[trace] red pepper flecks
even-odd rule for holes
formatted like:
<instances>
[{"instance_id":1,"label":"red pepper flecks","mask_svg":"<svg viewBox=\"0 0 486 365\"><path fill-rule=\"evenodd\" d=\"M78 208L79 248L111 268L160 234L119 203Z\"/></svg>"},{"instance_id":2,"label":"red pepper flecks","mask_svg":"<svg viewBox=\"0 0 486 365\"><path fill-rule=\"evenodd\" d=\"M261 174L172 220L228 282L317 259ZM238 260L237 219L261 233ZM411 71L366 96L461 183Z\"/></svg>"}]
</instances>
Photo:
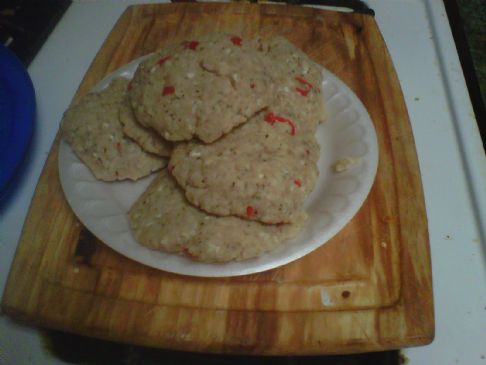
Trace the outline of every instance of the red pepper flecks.
<instances>
[{"instance_id":1,"label":"red pepper flecks","mask_svg":"<svg viewBox=\"0 0 486 365\"><path fill-rule=\"evenodd\" d=\"M295 179L294 182L295 185L299 187L303 186L302 185L302 183L300 179Z\"/></svg>"},{"instance_id":2,"label":"red pepper flecks","mask_svg":"<svg viewBox=\"0 0 486 365\"><path fill-rule=\"evenodd\" d=\"M127 89L129 92L132 88L132 81L130 81L128 85Z\"/></svg>"},{"instance_id":3,"label":"red pepper flecks","mask_svg":"<svg viewBox=\"0 0 486 365\"><path fill-rule=\"evenodd\" d=\"M190 250L186 247L182 247L182 250L183 254L187 256L192 258L193 257L195 256L189 251Z\"/></svg>"},{"instance_id":4,"label":"red pepper flecks","mask_svg":"<svg viewBox=\"0 0 486 365\"><path fill-rule=\"evenodd\" d=\"M301 77L296 77L295 79L302 84L308 86L312 89L313 87L313 85L303 78Z\"/></svg>"},{"instance_id":5,"label":"red pepper flecks","mask_svg":"<svg viewBox=\"0 0 486 365\"><path fill-rule=\"evenodd\" d=\"M305 151L306 155L310 155L310 152L307 148Z\"/></svg>"},{"instance_id":6,"label":"red pepper flecks","mask_svg":"<svg viewBox=\"0 0 486 365\"><path fill-rule=\"evenodd\" d=\"M173 94L175 92L175 88L172 86L165 86L163 90L162 95L165 96Z\"/></svg>"},{"instance_id":7,"label":"red pepper flecks","mask_svg":"<svg viewBox=\"0 0 486 365\"><path fill-rule=\"evenodd\" d=\"M248 218L249 216L249 218L253 216L257 213L256 209L251 206L248 206L246 209L246 214Z\"/></svg>"},{"instance_id":8,"label":"red pepper flecks","mask_svg":"<svg viewBox=\"0 0 486 365\"><path fill-rule=\"evenodd\" d=\"M185 49L196 50L197 46L198 48L199 42L197 41L185 41L184 43L183 41L183 46Z\"/></svg>"},{"instance_id":9,"label":"red pepper flecks","mask_svg":"<svg viewBox=\"0 0 486 365\"><path fill-rule=\"evenodd\" d=\"M231 41L234 45L238 46L242 46L242 38L241 38L237 36L233 36L232 38L231 36Z\"/></svg>"},{"instance_id":10,"label":"red pepper flecks","mask_svg":"<svg viewBox=\"0 0 486 365\"><path fill-rule=\"evenodd\" d=\"M251 83L250 86L251 89L254 89L256 85L254 84L256 83Z\"/></svg>"},{"instance_id":11,"label":"red pepper flecks","mask_svg":"<svg viewBox=\"0 0 486 365\"><path fill-rule=\"evenodd\" d=\"M295 89L298 93L305 97L307 96L312 89L313 87L313 85L301 77L296 77L295 79L300 83L307 87L305 89L297 87Z\"/></svg>"},{"instance_id":12,"label":"red pepper flecks","mask_svg":"<svg viewBox=\"0 0 486 365\"><path fill-rule=\"evenodd\" d=\"M168 60L172 57L169 55L170 56L166 56L161 58L157 61L157 65L161 66L162 65Z\"/></svg>"},{"instance_id":13,"label":"red pepper flecks","mask_svg":"<svg viewBox=\"0 0 486 365\"><path fill-rule=\"evenodd\" d=\"M268 123L272 125L276 122L285 123L289 124L291 128L291 130L290 134L293 136L297 135L296 134L296 127L294 123L289 119L284 118L276 115L276 114L272 112L268 112L270 113L267 113L264 120Z\"/></svg>"},{"instance_id":14,"label":"red pepper flecks","mask_svg":"<svg viewBox=\"0 0 486 365\"><path fill-rule=\"evenodd\" d=\"M119 153L123 152L122 151L122 146L120 142L118 142L117 144L116 142L116 147Z\"/></svg>"},{"instance_id":15,"label":"red pepper flecks","mask_svg":"<svg viewBox=\"0 0 486 365\"><path fill-rule=\"evenodd\" d=\"M300 94L305 97L309 94L310 90L311 89L307 90L306 90L296 87L295 90Z\"/></svg>"},{"instance_id":16,"label":"red pepper flecks","mask_svg":"<svg viewBox=\"0 0 486 365\"><path fill-rule=\"evenodd\" d=\"M169 163L168 168L169 173L171 173L171 175L175 167L175 166L170 164Z\"/></svg>"}]
</instances>

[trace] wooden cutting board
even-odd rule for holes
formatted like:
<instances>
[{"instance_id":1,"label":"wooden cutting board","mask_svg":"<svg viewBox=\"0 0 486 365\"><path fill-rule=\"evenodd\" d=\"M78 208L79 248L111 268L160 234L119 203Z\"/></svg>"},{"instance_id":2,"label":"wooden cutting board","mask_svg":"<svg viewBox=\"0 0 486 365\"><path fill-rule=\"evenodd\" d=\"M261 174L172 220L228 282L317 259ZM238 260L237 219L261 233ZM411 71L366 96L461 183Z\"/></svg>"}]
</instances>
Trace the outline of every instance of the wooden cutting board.
<instances>
[{"instance_id":1,"label":"wooden cutting board","mask_svg":"<svg viewBox=\"0 0 486 365\"><path fill-rule=\"evenodd\" d=\"M59 182L57 163L59 136L55 141L38 184L23 231L2 302L3 311L14 317L32 323L82 334L131 343L184 350L262 354L322 354L373 351L428 343L433 339L434 327L430 255L423 195L414 141L400 86L384 42L374 19L366 15L340 13L301 7L274 5L180 3L168 5L146 5L129 7L120 18L93 61L74 99L83 95L107 74L124 64L171 42L192 39L209 32L220 31L250 36L283 34L316 61L340 77L360 98L370 113L378 135L380 158L376 180L367 200L353 220L327 244L302 259L271 271L242 277L207 279L176 275L149 268L121 256L100 242L77 220L65 199Z\"/></svg>"}]
</instances>

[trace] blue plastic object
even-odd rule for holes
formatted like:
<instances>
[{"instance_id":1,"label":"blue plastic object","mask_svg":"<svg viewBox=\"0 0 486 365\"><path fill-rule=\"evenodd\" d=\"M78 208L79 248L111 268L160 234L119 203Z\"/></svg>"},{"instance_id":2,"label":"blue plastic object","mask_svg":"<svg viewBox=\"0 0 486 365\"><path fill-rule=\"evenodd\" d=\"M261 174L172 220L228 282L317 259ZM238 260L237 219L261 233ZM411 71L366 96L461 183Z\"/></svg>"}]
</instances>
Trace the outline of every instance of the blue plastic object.
<instances>
[{"instance_id":1,"label":"blue plastic object","mask_svg":"<svg viewBox=\"0 0 486 365\"><path fill-rule=\"evenodd\" d=\"M35 114L36 109L34 89L30 78L21 62L12 52L2 45L0 45L0 199L5 195L8 186L23 160L33 133Z\"/></svg>"}]
</instances>

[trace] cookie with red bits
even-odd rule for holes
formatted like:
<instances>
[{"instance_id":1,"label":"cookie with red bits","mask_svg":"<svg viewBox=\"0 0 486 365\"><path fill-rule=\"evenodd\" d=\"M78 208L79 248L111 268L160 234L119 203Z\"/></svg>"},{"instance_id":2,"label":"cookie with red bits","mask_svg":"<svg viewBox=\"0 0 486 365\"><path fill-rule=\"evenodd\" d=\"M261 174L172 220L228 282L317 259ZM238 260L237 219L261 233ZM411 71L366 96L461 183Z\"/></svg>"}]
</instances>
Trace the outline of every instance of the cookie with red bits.
<instances>
[{"instance_id":1,"label":"cookie with red bits","mask_svg":"<svg viewBox=\"0 0 486 365\"><path fill-rule=\"evenodd\" d=\"M167 171L163 169L147 189L139 198L129 211L129 221L133 235L140 244L147 247L171 253L178 253L197 261L210 262L220 262L237 261L259 256L282 245L284 241L293 237L303 228L306 218L302 215L292 224L267 225L234 217L219 217L207 214L188 203L183 192Z\"/></svg>"},{"instance_id":2,"label":"cookie with red bits","mask_svg":"<svg viewBox=\"0 0 486 365\"><path fill-rule=\"evenodd\" d=\"M309 133L301 128L301 124L290 115L273 108L258 114L248 122L212 144L206 144L194 141L177 145L174 149L168 166L169 170L183 189L189 202L207 212L220 216L236 216L269 224L293 222L303 214L303 207L305 199L313 189L318 175L317 161L319 157L319 146L313 133Z\"/></svg>"},{"instance_id":3,"label":"cookie with red bits","mask_svg":"<svg viewBox=\"0 0 486 365\"><path fill-rule=\"evenodd\" d=\"M284 37L275 37L268 40L265 44L266 63L267 73L272 80L274 100L272 104L284 109L295 114L297 120L305 121L304 127L309 131L313 133L319 123L324 121L326 117L325 104L321 89L323 81L321 67L306 55L303 51L299 49Z\"/></svg>"},{"instance_id":4,"label":"cookie with red bits","mask_svg":"<svg viewBox=\"0 0 486 365\"><path fill-rule=\"evenodd\" d=\"M147 153L137 144L124 135L119 119L119 109L124 98L129 80L121 77L112 81L109 86L100 92L87 94L77 104L70 107L65 113L61 125L62 135L71 146L78 157L85 163L98 180L111 181L128 179L137 180L166 166L166 159Z\"/></svg>"},{"instance_id":5,"label":"cookie with red bits","mask_svg":"<svg viewBox=\"0 0 486 365\"><path fill-rule=\"evenodd\" d=\"M134 76L130 93L130 98L136 118L143 126L152 128L168 141L185 141L196 138L205 143L214 142L238 126L246 122L259 111L268 106L272 98L271 87L272 80L267 73L264 61L266 45L261 39L244 39L238 36L226 34L212 34L206 36L192 39L164 48L140 64Z\"/></svg>"}]
</instances>

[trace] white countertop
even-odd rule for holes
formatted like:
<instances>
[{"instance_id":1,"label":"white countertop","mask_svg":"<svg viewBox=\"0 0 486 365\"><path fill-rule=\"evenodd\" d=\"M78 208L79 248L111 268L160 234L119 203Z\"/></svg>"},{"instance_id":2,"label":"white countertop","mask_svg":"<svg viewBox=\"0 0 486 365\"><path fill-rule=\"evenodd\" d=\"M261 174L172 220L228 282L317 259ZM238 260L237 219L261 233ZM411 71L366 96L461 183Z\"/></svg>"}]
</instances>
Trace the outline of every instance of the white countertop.
<instances>
[{"instance_id":1,"label":"white countertop","mask_svg":"<svg viewBox=\"0 0 486 365\"><path fill-rule=\"evenodd\" d=\"M486 243L483 238L486 230L486 159L443 5L440 0L372 0L367 2L376 12L376 18L393 59L404 93L414 133L422 175L428 217L432 257L436 326L436 337L431 345L404 350L411 364L486 364ZM37 182L62 116L90 63L118 18L129 4L151 1L74 1L28 69L35 88L38 108L35 134L23 174L16 189L8 199L0 204L0 293L3 291L25 217ZM43 350L37 330L17 325L4 315L0 315L0 364L64 364Z\"/></svg>"}]
</instances>

